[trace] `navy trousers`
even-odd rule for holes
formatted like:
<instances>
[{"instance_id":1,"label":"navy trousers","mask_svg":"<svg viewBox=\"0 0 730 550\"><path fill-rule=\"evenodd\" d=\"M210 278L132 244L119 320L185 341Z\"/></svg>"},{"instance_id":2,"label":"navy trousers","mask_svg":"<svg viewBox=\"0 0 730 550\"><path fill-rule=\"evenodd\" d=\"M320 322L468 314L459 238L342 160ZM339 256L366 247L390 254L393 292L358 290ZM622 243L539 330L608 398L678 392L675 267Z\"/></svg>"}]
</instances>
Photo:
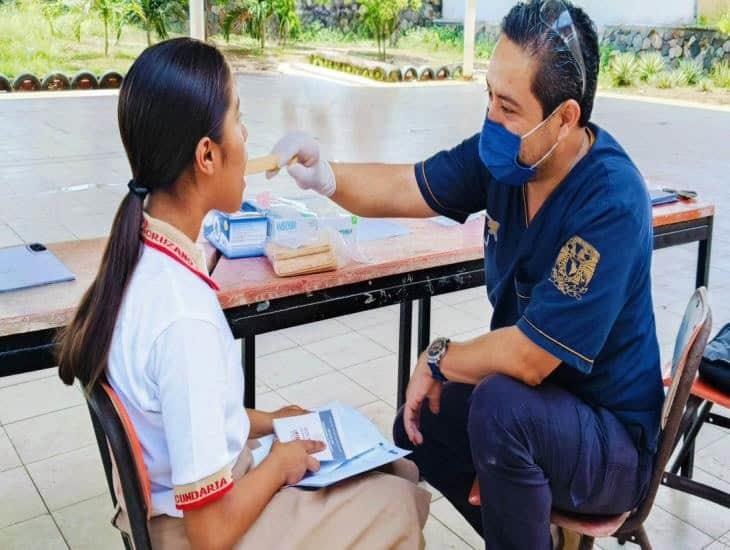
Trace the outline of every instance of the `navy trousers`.
<instances>
[{"instance_id":1,"label":"navy trousers","mask_svg":"<svg viewBox=\"0 0 730 550\"><path fill-rule=\"evenodd\" d=\"M444 384L439 415L432 414L425 402L421 416L421 429L425 443L414 448L405 434L401 409L394 423L394 440L397 445L415 451L408 457L416 462L424 479L442 493L483 537L487 549L544 550L552 548L549 519L551 508L588 514L618 514L635 508L645 495L651 473L653 455L640 451L627 430L614 415L605 409L593 408L568 391L551 384L531 387L505 375L491 375L476 386L452 383ZM469 505L467 498L475 476L480 479L481 507Z\"/></svg>"}]
</instances>

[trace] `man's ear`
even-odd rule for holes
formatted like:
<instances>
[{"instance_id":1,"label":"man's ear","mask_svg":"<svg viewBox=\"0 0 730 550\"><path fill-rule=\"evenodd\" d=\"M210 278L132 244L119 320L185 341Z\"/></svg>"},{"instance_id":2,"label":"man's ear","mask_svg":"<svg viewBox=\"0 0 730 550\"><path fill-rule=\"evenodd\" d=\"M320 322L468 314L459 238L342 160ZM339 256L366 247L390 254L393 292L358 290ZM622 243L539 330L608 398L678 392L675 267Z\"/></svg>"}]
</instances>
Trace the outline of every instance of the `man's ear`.
<instances>
[{"instance_id":1,"label":"man's ear","mask_svg":"<svg viewBox=\"0 0 730 550\"><path fill-rule=\"evenodd\" d=\"M560 112L560 118L561 126L559 136L560 139L564 139L572 129L578 126L581 115L581 108L577 101L571 99L566 101Z\"/></svg>"},{"instance_id":2,"label":"man's ear","mask_svg":"<svg viewBox=\"0 0 730 550\"><path fill-rule=\"evenodd\" d=\"M210 176L214 171L214 157L219 153L216 149L216 144L208 136L201 138L196 147L194 157L194 162L196 170L203 174Z\"/></svg>"}]
</instances>

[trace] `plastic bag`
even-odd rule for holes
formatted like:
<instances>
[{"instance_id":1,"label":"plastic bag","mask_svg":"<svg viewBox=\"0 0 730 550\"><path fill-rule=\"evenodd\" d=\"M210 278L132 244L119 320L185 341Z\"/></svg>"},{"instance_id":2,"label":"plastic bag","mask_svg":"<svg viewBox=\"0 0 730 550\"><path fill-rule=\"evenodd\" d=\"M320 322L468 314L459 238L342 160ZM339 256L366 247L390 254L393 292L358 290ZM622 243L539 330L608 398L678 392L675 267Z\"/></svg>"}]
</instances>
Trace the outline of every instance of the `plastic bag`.
<instances>
[{"instance_id":1,"label":"plastic bag","mask_svg":"<svg viewBox=\"0 0 730 550\"><path fill-rule=\"evenodd\" d=\"M331 270L343 267L353 262L370 263L369 259L361 252L357 239L358 218L323 197L315 196L293 199L274 197L265 192L251 202L268 217L268 234L265 252L278 276L290 276Z\"/></svg>"}]
</instances>

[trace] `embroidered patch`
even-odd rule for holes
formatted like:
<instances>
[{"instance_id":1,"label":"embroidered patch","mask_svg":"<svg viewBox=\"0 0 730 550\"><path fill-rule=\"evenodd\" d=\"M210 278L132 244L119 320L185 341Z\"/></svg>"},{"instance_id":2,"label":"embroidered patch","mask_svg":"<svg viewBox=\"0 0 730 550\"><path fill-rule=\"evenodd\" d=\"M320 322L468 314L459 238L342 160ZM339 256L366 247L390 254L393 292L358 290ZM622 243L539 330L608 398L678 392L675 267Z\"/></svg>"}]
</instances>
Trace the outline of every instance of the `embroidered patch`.
<instances>
[{"instance_id":1,"label":"embroidered patch","mask_svg":"<svg viewBox=\"0 0 730 550\"><path fill-rule=\"evenodd\" d=\"M578 236L574 236L565 243L561 249L554 265L549 279L561 293L579 300L587 292L589 284L593 277L601 255L596 248Z\"/></svg>"},{"instance_id":2,"label":"embroidered patch","mask_svg":"<svg viewBox=\"0 0 730 550\"><path fill-rule=\"evenodd\" d=\"M498 239L498 232L500 227L500 223L491 217L488 211L485 211L486 221L487 237L487 241L490 235L496 243Z\"/></svg>"}]
</instances>

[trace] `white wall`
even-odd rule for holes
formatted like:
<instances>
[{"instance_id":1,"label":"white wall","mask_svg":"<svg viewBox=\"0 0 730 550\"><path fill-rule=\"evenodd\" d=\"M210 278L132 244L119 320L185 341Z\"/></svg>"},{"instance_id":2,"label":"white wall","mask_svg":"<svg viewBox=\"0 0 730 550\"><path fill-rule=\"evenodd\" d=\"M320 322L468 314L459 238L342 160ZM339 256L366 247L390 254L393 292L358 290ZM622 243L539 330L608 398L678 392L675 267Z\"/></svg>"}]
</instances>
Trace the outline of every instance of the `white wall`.
<instances>
[{"instance_id":1,"label":"white wall","mask_svg":"<svg viewBox=\"0 0 730 550\"><path fill-rule=\"evenodd\" d=\"M575 4L583 7L588 14L598 26L618 24L668 26L694 23L697 0L574 0ZM477 0L477 21L498 24L517 0ZM443 19L453 21L462 21L464 12L465 0L443 0Z\"/></svg>"}]
</instances>

